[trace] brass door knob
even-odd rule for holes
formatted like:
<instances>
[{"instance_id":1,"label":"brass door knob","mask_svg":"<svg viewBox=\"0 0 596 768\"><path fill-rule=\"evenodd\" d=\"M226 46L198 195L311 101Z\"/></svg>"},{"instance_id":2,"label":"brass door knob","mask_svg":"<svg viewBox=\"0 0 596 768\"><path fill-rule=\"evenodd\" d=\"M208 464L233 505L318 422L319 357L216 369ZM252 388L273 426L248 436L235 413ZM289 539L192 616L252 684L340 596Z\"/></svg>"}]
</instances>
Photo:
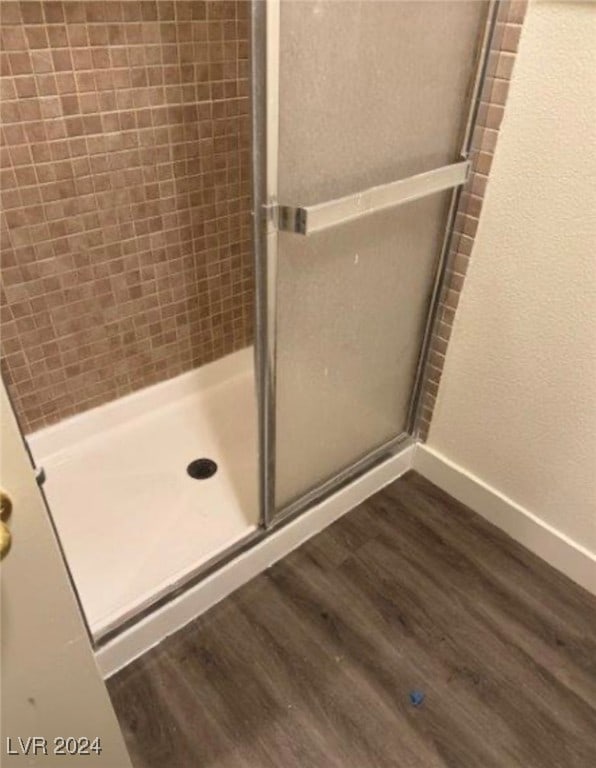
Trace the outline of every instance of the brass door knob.
<instances>
[{"instance_id":1,"label":"brass door knob","mask_svg":"<svg viewBox=\"0 0 596 768\"><path fill-rule=\"evenodd\" d=\"M0 489L0 560L7 554L10 549L12 537L8 527L4 521L10 516L12 509L12 502L8 494L2 489Z\"/></svg>"},{"instance_id":2,"label":"brass door knob","mask_svg":"<svg viewBox=\"0 0 596 768\"><path fill-rule=\"evenodd\" d=\"M0 522L0 561L9 552L11 545L12 538L11 535L10 530L4 522Z\"/></svg>"},{"instance_id":3,"label":"brass door knob","mask_svg":"<svg viewBox=\"0 0 596 768\"><path fill-rule=\"evenodd\" d=\"M12 509L12 502L10 497L4 490L0 488L0 520L6 520L10 516Z\"/></svg>"}]
</instances>

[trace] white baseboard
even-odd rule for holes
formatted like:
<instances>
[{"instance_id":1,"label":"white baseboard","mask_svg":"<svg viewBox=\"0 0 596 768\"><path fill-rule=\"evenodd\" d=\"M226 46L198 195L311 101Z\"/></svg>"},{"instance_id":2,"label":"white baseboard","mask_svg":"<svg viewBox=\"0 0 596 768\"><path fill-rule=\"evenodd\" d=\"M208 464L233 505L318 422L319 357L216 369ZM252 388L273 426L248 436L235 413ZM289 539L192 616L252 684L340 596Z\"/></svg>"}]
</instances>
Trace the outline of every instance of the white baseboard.
<instances>
[{"instance_id":1,"label":"white baseboard","mask_svg":"<svg viewBox=\"0 0 596 768\"><path fill-rule=\"evenodd\" d=\"M398 478L411 468L416 445L410 445L396 455L383 462L280 529L181 595L116 637L96 652L96 660L104 677L110 676L223 599L236 589L260 573L370 496Z\"/></svg>"},{"instance_id":2,"label":"white baseboard","mask_svg":"<svg viewBox=\"0 0 596 768\"><path fill-rule=\"evenodd\" d=\"M428 446L418 444L416 448L412 468L456 499L473 510L505 532L524 546L590 592L596 595L596 555L513 501Z\"/></svg>"}]
</instances>

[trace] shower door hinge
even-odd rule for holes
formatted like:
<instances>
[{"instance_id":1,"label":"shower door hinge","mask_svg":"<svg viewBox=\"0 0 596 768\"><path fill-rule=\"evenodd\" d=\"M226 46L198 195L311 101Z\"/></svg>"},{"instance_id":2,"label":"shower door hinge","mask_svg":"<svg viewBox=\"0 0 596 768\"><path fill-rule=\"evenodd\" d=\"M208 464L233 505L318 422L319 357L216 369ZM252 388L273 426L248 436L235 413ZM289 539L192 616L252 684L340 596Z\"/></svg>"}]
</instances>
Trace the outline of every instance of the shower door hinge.
<instances>
[{"instance_id":1,"label":"shower door hinge","mask_svg":"<svg viewBox=\"0 0 596 768\"><path fill-rule=\"evenodd\" d=\"M268 232L279 231L279 207L277 203L273 201L262 206L263 214L265 218L265 224Z\"/></svg>"}]
</instances>

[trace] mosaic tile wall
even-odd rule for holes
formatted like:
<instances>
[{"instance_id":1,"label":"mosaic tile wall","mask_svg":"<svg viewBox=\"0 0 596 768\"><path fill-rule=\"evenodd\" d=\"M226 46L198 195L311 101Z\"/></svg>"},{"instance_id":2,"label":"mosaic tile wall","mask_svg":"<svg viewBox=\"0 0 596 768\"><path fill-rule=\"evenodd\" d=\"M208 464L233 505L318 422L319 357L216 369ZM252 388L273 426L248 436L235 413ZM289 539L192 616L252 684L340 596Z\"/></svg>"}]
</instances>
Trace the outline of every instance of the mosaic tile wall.
<instances>
[{"instance_id":1,"label":"mosaic tile wall","mask_svg":"<svg viewBox=\"0 0 596 768\"><path fill-rule=\"evenodd\" d=\"M1 306L2 371L24 430L28 432L203 364L252 343L253 276L250 226L249 7L247 0L52 2L2 2L0 6L0 107L2 143L0 161L2 283Z\"/></svg>"},{"instance_id":2,"label":"mosaic tile wall","mask_svg":"<svg viewBox=\"0 0 596 768\"><path fill-rule=\"evenodd\" d=\"M439 309L432 336L428 359L423 376L423 386L416 432L420 439L426 440L429 431L452 327L472 251L499 131L503 115L527 4L526 0L508 0L500 3L495 31L492 41L487 76L481 96L481 102L472 144L471 160L472 172L460 198L448 260L446 279L440 299Z\"/></svg>"}]
</instances>

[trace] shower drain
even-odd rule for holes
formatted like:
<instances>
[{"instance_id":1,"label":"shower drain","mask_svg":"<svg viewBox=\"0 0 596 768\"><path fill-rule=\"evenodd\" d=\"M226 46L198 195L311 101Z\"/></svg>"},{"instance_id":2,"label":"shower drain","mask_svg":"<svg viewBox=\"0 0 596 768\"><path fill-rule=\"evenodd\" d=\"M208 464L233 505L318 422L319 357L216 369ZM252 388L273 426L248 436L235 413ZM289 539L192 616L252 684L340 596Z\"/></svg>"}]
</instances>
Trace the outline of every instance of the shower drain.
<instances>
[{"instance_id":1,"label":"shower drain","mask_svg":"<svg viewBox=\"0 0 596 768\"><path fill-rule=\"evenodd\" d=\"M191 461L187 468L188 475L194 479L207 479L213 476L217 471L217 464L213 460L206 458L202 458Z\"/></svg>"}]
</instances>

